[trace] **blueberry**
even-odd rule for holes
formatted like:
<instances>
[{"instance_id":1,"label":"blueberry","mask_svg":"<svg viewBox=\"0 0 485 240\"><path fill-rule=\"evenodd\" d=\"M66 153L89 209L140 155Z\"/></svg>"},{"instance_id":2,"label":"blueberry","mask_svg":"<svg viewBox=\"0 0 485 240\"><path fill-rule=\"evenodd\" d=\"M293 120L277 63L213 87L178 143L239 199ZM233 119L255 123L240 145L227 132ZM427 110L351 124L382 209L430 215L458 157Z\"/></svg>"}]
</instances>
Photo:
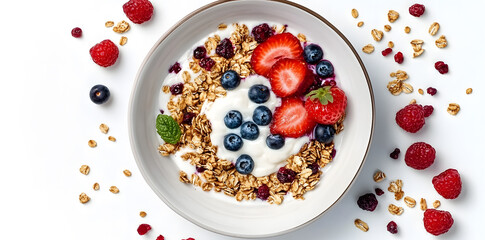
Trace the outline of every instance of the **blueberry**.
<instances>
[{"instance_id":1,"label":"blueberry","mask_svg":"<svg viewBox=\"0 0 485 240\"><path fill-rule=\"evenodd\" d=\"M102 85L96 85L91 88L89 96L90 96L91 101L95 103L96 104L100 104L104 103L108 100L110 96L110 92L108 88L106 86Z\"/></svg>"},{"instance_id":2,"label":"blueberry","mask_svg":"<svg viewBox=\"0 0 485 240\"><path fill-rule=\"evenodd\" d=\"M314 133L315 139L321 143L323 143L327 144L332 142L334 137L335 131L334 127L331 125L324 125L318 124L315 128Z\"/></svg>"},{"instance_id":3,"label":"blueberry","mask_svg":"<svg viewBox=\"0 0 485 240\"><path fill-rule=\"evenodd\" d=\"M264 85L260 84L256 84L251 87L248 92L248 97L249 95L250 100L256 103L263 103L265 102L269 99L270 95L270 91L268 87Z\"/></svg>"},{"instance_id":4,"label":"blueberry","mask_svg":"<svg viewBox=\"0 0 485 240\"><path fill-rule=\"evenodd\" d=\"M241 157L240 155L236 161L235 167L238 172L242 174L248 174L252 172L254 168L254 162L252 158L248 155L246 154L242 154Z\"/></svg>"},{"instance_id":5,"label":"blueberry","mask_svg":"<svg viewBox=\"0 0 485 240\"><path fill-rule=\"evenodd\" d=\"M253 120L257 125L264 126L268 125L271 122L272 118L272 113L270 109L268 107L264 106L259 106L254 110L252 118Z\"/></svg>"},{"instance_id":6,"label":"blueberry","mask_svg":"<svg viewBox=\"0 0 485 240\"><path fill-rule=\"evenodd\" d=\"M315 64L319 62L323 57L323 51L321 47L315 44L310 44L305 47L304 50L303 56L305 61L310 64Z\"/></svg>"},{"instance_id":7,"label":"blueberry","mask_svg":"<svg viewBox=\"0 0 485 240\"><path fill-rule=\"evenodd\" d=\"M272 149L279 149L283 147L285 143L285 139L283 136L279 135L269 135L266 139L266 143L269 148Z\"/></svg>"},{"instance_id":8,"label":"blueberry","mask_svg":"<svg viewBox=\"0 0 485 240\"><path fill-rule=\"evenodd\" d=\"M258 138L259 134L259 129L257 125L253 122L252 121L248 121L243 123L240 130L241 137L248 140L254 140Z\"/></svg>"},{"instance_id":9,"label":"blueberry","mask_svg":"<svg viewBox=\"0 0 485 240\"><path fill-rule=\"evenodd\" d=\"M238 73L233 70L229 70L225 72L224 72L221 78L221 84L224 89L229 90L235 89L240 83L240 77L238 74Z\"/></svg>"},{"instance_id":10,"label":"blueberry","mask_svg":"<svg viewBox=\"0 0 485 240\"><path fill-rule=\"evenodd\" d=\"M227 150L234 151L238 151L243 145L243 141L240 136L236 135L237 134L229 133L231 134L227 134L224 138L224 146Z\"/></svg>"},{"instance_id":11,"label":"blueberry","mask_svg":"<svg viewBox=\"0 0 485 240\"><path fill-rule=\"evenodd\" d=\"M224 122L227 128L234 129L242 125L242 115L239 111L235 110L231 110L226 114L224 118Z\"/></svg>"},{"instance_id":12,"label":"blueberry","mask_svg":"<svg viewBox=\"0 0 485 240\"><path fill-rule=\"evenodd\" d=\"M333 75L334 71L333 65L328 61L326 60L321 60L316 66L316 72L318 76L325 78L329 77Z\"/></svg>"}]
</instances>

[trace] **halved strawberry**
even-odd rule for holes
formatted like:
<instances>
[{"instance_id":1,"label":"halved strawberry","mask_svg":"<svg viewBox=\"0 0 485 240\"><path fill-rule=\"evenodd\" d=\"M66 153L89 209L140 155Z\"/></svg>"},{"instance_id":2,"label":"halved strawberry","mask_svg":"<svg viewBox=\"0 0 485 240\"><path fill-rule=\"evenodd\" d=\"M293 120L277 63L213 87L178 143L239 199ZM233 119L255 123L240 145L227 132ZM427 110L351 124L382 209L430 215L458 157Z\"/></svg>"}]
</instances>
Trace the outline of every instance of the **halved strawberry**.
<instances>
[{"instance_id":1,"label":"halved strawberry","mask_svg":"<svg viewBox=\"0 0 485 240\"><path fill-rule=\"evenodd\" d=\"M305 108L302 100L292 97L294 98L284 98L280 107L276 108L276 109L273 115L273 121L270 127L271 134L279 134L285 137L289 137L296 138L300 137L304 135L314 128L316 124L314 120L310 117Z\"/></svg>"},{"instance_id":2,"label":"halved strawberry","mask_svg":"<svg viewBox=\"0 0 485 240\"><path fill-rule=\"evenodd\" d=\"M283 33L272 36L262 43L257 46L254 51L251 58L251 65L256 73L263 76L267 76L273 65L280 59L284 58L288 58L301 59L302 57L303 49L299 40L295 36L290 33Z\"/></svg>"},{"instance_id":3,"label":"halved strawberry","mask_svg":"<svg viewBox=\"0 0 485 240\"><path fill-rule=\"evenodd\" d=\"M308 70L305 62L300 60L284 58L276 62L271 69L268 76L269 78L272 90L277 96L282 97L287 97L295 95L298 92L302 92L307 89L300 89L303 88L308 88L314 80L306 76L312 73ZM306 83L310 81L310 83Z\"/></svg>"},{"instance_id":4,"label":"halved strawberry","mask_svg":"<svg viewBox=\"0 0 485 240\"><path fill-rule=\"evenodd\" d=\"M347 104L347 99L344 91L337 87L327 86L314 90L307 94L307 98L305 102L305 108L308 113L312 119L321 124L330 125L335 123L344 115Z\"/></svg>"}]
</instances>

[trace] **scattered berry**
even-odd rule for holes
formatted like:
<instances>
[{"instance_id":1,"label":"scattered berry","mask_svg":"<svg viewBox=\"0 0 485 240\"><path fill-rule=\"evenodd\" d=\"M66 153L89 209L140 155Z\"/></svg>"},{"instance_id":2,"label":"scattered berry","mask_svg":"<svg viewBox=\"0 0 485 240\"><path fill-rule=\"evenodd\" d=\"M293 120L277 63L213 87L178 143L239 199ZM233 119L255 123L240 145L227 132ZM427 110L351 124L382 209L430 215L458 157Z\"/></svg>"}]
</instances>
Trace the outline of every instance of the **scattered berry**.
<instances>
[{"instance_id":1,"label":"scattered berry","mask_svg":"<svg viewBox=\"0 0 485 240\"><path fill-rule=\"evenodd\" d=\"M232 151L237 151L242 148L243 144L243 141L241 137L233 133L229 133L231 134L227 134L224 138L224 146L227 150Z\"/></svg>"},{"instance_id":2,"label":"scattered berry","mask_svg":"<svg viewBox=\"0 0 485 240\"><path fill-rule=\"evenodd\" d=\"M278 61L274 64L268 75L272 90L277 96L282 97L287 97L295 95L299 92L307 89L313 83L313 79L306 77L308 70L305 62L300 60L294 59L289 59L285 58Z\"/></svg>"},{"instance_id":3,"label":"scattered berry","mask_svg":"<svg viewBox=\"0 0 485 240\"><path fill-rule=\"evenodd\" d=\"M435 63L435 68L440 74L444 74L448 73L449 69L448 70L448 65L446 64L442 61L439 61Z\"/></svg>"},{"instance_id":4,"label":"scattered berry","mask_svg":"<svg viewBox=\"0 0 485 240\"><path fill-rule=\"evenodd\" d=\"M89 51L93 61L100 66L104 67L108 67L114 64L117 60L119 54L119 50L117 46L110 40L106 39L108 40L104 40L97 44L92 47Z\"/></svg>"},{"instance_id":5,"label":"scattered berry","mask_svg":"<svg viewBox=\"0 0 485 240\"><path fill-rule=\"evenodd\" d=\"M272 113L270 109L268 107L264 106L259 106L254 110L252 118L254 122L258 125L263 126L269 125L272 119Z\"/></svg>"},{"instance_id":6,"label":"scattered berry","mask_svg":"<svg viewBox=\"0 0 485 240\"><path fill-rule=\"evenodd\" d=\"M178 95L182 93L184 88L184 83L176 83L178 84L174 84L170 86L170 91L172 95Z\"/></svg>"},{"instance_id":7,"label":"scattered berry","mask_svg":"<svg viewBox=\"0 0 485 240\"><path fill-rule=\"evenodd\" d=\"M314 128L316 124L314 120L310 117L306 110L302 101L298 98L283 98L282 101L281 106L275 109L273 116L273 121L270 128L272 134L279 134L285 137L291 137L296 138L300 137L304 135Z\"/></svg>"},{"instance_id":8,"label":"scattered berry","mask_svg":"<svg viewBox=\"0 0 485 240\"><path fill-rule=\"evenodd\" d=\"M325 60L321 60L316 66L315 70L317 75L323 78L327 78L333 76L334 72L334 68L330 61Z\"/></svg>"},{"instance_id":9,"label":"scattered berry","mask_svg":"<svg viewBox=\"0 0 485 240\"><path fill-rule=\"evenodd\" d=\"M227 70L229 71L224 72L220 80L221 82L222 87L227 90L231 90L234 89L239 86L241 80L239 75L236 71L232 70Z\"/></svg>"},{"instance_id":10,"label":"scattered berry","mask_svg":"<svg viewBox=\"0 0 485 240\"><path fill-rule=\"evenodd\" d=\"M371 193L367 193L359 197L357 203L360 208L367 211L374 211L376 208L378 204L375 194Z\"/></svg>"},{"instance_id":11,"label":"scattered berry","mask_svg":"<svg viewBox=\"0 0 485 240\"><path fill-rule=\"evenodd\" d=\"M198 173L203 173L206 169L206 168L202 166L198 166L197 165L196 170Z\"/></svg>"},{"instance_id":12,"label":"scattered berry","mask_svg":"<svg viewBox=\"0 0 485 240\"><path fill-rule=\"evenodd\" d=\"M434 107L430 105L425 105L423 108L424 113L424 117L428 117L433 113L434 109Z\"/></svg>"},{"instance_id":13,"label":"scattered berry","mask_svg":"<svg viewBox=\"0 0 485 240\"><path fill-rule=\"evenodd\" d=\"M216 50L216 54L225 58L228 59L232 58L234 55L234 48L231 41L227 38L226 38L222 40L221 40L219 44L217 45Z\"/></svg>"},{"instance_id":14,"label":"scattered berry","mask_svg":"<svg viewBox=\"0 0 485 240\"><path fill-rule=\"evenodd\" d=\"M377 196L380 196L384 194L384 191L383 190L379 188L375 188L375 192Z\"/></svg>"},{"instance_id":15,"label":"scattered berry","mask_svg":"<svg viewBox=\"0 0 485 240\"><path fill-rule=\"evenodd\" d=\"M397 124L404 130L411 133L414 133L420 130L425 124L424 111L422 106L417 104L411 104L406 106L402 109L397 112L396 115L395 119Z\"/></svg>"},{"instance_id":16,"label":"scattered berry","mask_svg":"<svg viewBox=\"0 0 485 240\"><path fill-rule=\"evenodd\" d=\"M250 100L256 103L262 103L266 102L269 99L270 95L270 91L268 87L264 85L260 84L256 84L256 85L251 86L248 92L248 96Z\"/></svg>"},{"instance_id":17,"label":"scattered berry","mask_svg":"<svg viewBox=\"0 0 485 240\"><path fill-rule=\"evenodd\" d=\"M423 223L424 221L424 226L427 232L432 234L436 236L446 233L452 226L454 222L454 221L451 214L447 211L432 209L428 209L424 212Z\"/></svg>"},{"instance_id":18,"label":"scattered berry","mask_svg":"<svg viewBox=\"0 0 485 240\"><path fill-rule=\"evenodd\" d=\"M153 14L153 10L154 10L153 6L150 1L146 0L130 0L123 5L123 10L127 17L133 22L137 24L140 24L150 20Z\"/></svg>"},{"instance_id":19,"label":"scattered berry","mask_svg":"<svg viewBox=\"0 0 485 240\"><path fill-rule=\"evenodd\" d=\"M402 63L404 58L402 53L400 52L399 52L395 54L394 57L395 62L398 62L396 63L400 64Z\"/></svg>"},{"instance_id":20,"label":"scattered berry","mask_svg":"<svg viewBox=\"0 0 485 240\"><path fill-rule=\"evenodd\" d=\"M267 199L270 195L269 191L269 187L265 184L262 184L257 190L256 194L257 198L261 199L262 200L267 200Z\"/></svg>"},{"instance_id":21,"label":"scattered berry","mask_svg":"<svg viewBox=\"0 0 485 240\"><path fill-rule=\"evenodd\" d=\"M252 158L248 155L247 154L243 154L237 158L235 166L237 172L241 173L242 174L249 174L253 171L254 167L254 162Z\"/></svg>"},{"instance_id":22,"label":"scattered berry","mask_svg":"<svg viewBox=\"0 0 485 240\"><path fill-rule=\"evenodd\" d=\"M174 72L176 74L180 72L181 68L180 64L177 62L175 62L171 67L170 65L169 72L169 73L173 73Z\"/></svg>"},{"instance_id":23,"label":"scattered berry","mask_svg":"<svg viewBox=\"0 0 485 240\"><path fill-rule=\"evenodd\" d=\"M183 114L183 118L182 123L190 125L192 125L192 120L196 115L195 113L191 112L186 112Z\"/></svg>"},{"instance_id":24,"label":"scattered berry","mask_svg":"<svg viewBox=\"0 0 485 240\"><path fill-rule=\"evenodd\" d=\"M398 159L400 153L400 149L399 148L395 148L393 152L390 153L390 157L393 159Z\"/></svg>"},{"instance_id":25,"label":"scattered berry","mask_svg":"<svg viewBox=\"0 0 485 240\"><path fill-rule=\"evenodd\" d=\"M254 122L250 121L246 121L248 122L244 122L241 126L240 133L242 138L249 140L254 140L258 138L259 134L259 129L257 125Z\"/></svg>"},{"instance_id":26,"label":"scattered berry","mask_svg":"<svg viewBox=\"0 0 485 240\"><path fill-rule=\"evenodd\" d=\"M335 158L337 150L334 148L333 147L331 154L332 159Z\"/></svg>"},{"instance_id":27,"label":"scattered berry","mask_svg":"<svg viewBox=\"0 0 485 240\"><path fill-rule=\"evenodd\" d=\"M432 87L428 87L427 89L427 93L431 95L432 96L434 96L437 92L437 90L436 89Z\"/></svg>"},{"instance_id":28,"label":"scattered berry","mask_svg":"<svg viewBox=\"0 0 485 240\"><path fill-rule=\"evenodd\" d=\"M386 48L386 49L382 51L382 55L385 56L386 56L392 52L392 48Z\"/></svg>"},{"instance_id":29,"label":"scattered berry","mask_svg":"<svg viewBox=\"0 0 485 240\"><path fill-rule=\"evenodd\" d=\"M255 40L259 43L261 43L265 41L270 37L273 35L273 31L266 22L253 28L251 32Z\"/></svg>"},{"instance_id":30,"label":"scattered berry","mask_svg":"<svg viewBox=\"0 0 485 240\"><path fill-rule=\"evenodd\" d=\"M323 52L322 48L318 45L314 44L310 44L306 46L305 47L303 53L304 60L309 64L315 64L319 62L323 57Z\"/></svg>"},{"instance_id":31,"label":"scattered berry","mask_svg":"<svg viewBox=\"0 0 485 240\"><path fill-rule=\"evenodd\" d=\"M164 114L164 110L162 109L160 109L160 113L163 114Z\"/></svg>"},{"instance_id":32,"label":"scattered berry","mask_svg":"<svg viewBox=\"0 0 485 240\"><path fill-rule=\"evenodd\" d=\"M419 17L425 12L425 6L421 4L416 4L412 5L409 9L409 12L412 16Z\"/></svg>"},{"instance_id":33,"label":"scattered berry","mask_svg":"<svg viewBox=\"0 0 485 240\"><path fill-rule=\"evenodd\" d=\"M137 229L138 234L140 235L144 235L149 231L151 230L151 226L148 224L140 224L138 228Z\"/></svg>"},{"instance_id":34,"label":"scattered berry","mask_svg":"<svg viewBox=\"0 0 485 240\"><path fill-rule=\"evenodd\" d=\"M204 46L200 46L195 49L194 50L193 55L195 59L202 59L206 57L206 52L207 54L206 48Z\"/></svg>"},{"instance_id":35,"label":"scattered berry","mask_svg":"<svg viewBox=\"0 0 485 240\"><path fill-rule=\"evenodd\" d=\"M242 113L236 110L231 110L225 115L224 120L225 126L231 129L233 129L238 128L242 123Z\"/></svg>"},{"instance_id":36,"label":"scattered berry","mask_svg":"<svg viewBox=\"0 0 485 240\"><path fill-rule=\"evenodd\" d=\"M273 135L272 134L267 136L266 141L267 146L271 149L279 149L283 147L285 143L285 139L283 136L276 134L277 135Z\"/></svg>"},{"instance_id":37,"label":"scattered berry","mask_svg":"<svg viewBox=\"0 0 485 240\"><path fill-rule=\"evenodd\" d=\"M419 170L425 169L432 165L434 163L436 152L434 148L430 145L424 142L417 142L413 144L407 149L405 156L405 160L406 164L407 165L412 168Z\"/></svg>"},{"instance_id":38,"label":"scattered berry","mask_svg":"<svg viewBox=\"0 0 485 240\"><path fill-rule=\"evenodd\" d=\"M277 179L282 183L292 183L296 176L296 172L290 169L283 167L282 167L278 170L277 175Z\"/></svg>"},{"instance_id":39,"label":"scattered berry","mask_svg":"<svg viewBox=\"0 0 485 240\"><path fill-rule=\"evenodd\" d=\"M332 142L334 137L335 131L334 127L331 125L327 125L317 124L317 126L315 128L314 133L315 139L321 143L328 144Z\"/></svg>"},{"instance_id":40,"label":"scattered berry","mask_svg":"<svg viewBox=\"0 0 485 240\"><path fill-rule=\"evenodd\" d=\"M312 170L312 174L316 174L318 171L320 167L318 163L316 162L313 163L309 165L308 164L308 168Z\"/></svg>"},{"instance_id":41,"label":"scattered berry","mask_svg":"<svg viewBox=\"0 0 485 240\"><path fill-rule=\"evenodd\" d=\"M215 65L215 61L209 57L204 57L206 58L201 59L199 63L199 66L206 70L207 71L211 71L212 67Z\"/></svg>"},{"instance_id":42,"label":"scattered berry","mask_svg":"<svg viewBox=\"0 0 485 240\"><path fill-rule=\"evenodd\" d=\"M344 115L347 104L347 98L343 90L337 87L326 86L310 92L306 95L305 108L311 118L318 123L328 125L333 125Z\"/></svg>"},{"instance_id":43,"label":"scattered berry","mask_svg":"<svg viewBox=\"0 0 485 240\"><path fill-rule=\"evenodd\" d=\"M460 175L458 171L454 169L447 169L447 170L434 177L433 176L432 182L434 187L439 194L446 199L454 199L458 197L460 195L462 187L462 184Z\"/></svg>"},{"instance_id":44,"label":"scattered berry","mask_svg":"<svg viewBox=\"0 0 485 240\"><path fill-rule=\"evenodd\" d=\"M71 30L71 35L75 38L80 38L82 35L82 29L78 27L76 27Z\"/></svg>"},{"instance_id":45,"label":"scattered berry","mask_svg":"<svg viewBox=\"0 0 485 240\"><path fill-rule=\"evenodd\" d=\"M102 85L96 85L91 88L90 93L89 95L92 102L96 104L100 104L104 103L108 100L110 96L110 92L108 88L106 86Z\"/></svg>"},{"instance_id":46,"label":"scattered berry","mask_svg":"<svg viewBox=\"0 0 485 240\"><path fill-rule=\"evenodd\" d=\"M303 51L299 40L295 36L290 33L283 33L272 36L262 43L257 46L254 51L251 58L251 65L256 73L263 76L267 76L271 69L274 64L280 59L286 58L297 59L301 59Z\"/></svg>"},{"instance_id":47,"label":"scattered berry","mask_svg":"<svg viewBox=\"0 0 485 240\"><path fill-rule=\"evenodd\" d=\"M160 235L155 239L158 240L165 240L164 236Z\"/></svg>"},{"instance_id":48,"label":"scattered berry","mask_svg":"<svg viewBox=\"0 0 485 240\"><path fill-rule=\"evenodd\" d=\"M391 234L395 234L398 233L397 225L394 221L390 221L387 226L387 232L388 230Z\"/></svg>"}]
</instances>

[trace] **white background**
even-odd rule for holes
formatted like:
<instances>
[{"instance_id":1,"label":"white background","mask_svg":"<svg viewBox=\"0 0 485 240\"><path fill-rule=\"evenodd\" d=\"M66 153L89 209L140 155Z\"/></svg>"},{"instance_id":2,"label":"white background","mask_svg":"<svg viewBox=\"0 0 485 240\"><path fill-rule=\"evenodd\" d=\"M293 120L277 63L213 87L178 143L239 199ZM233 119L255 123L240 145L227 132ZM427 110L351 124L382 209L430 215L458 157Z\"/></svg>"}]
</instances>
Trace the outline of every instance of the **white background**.
<instances>
[{"instance_id":1,"label":"white background","mask_svg":"<svg viewBox=\"0 0 485 240\"><path fill-rule=\"evenodd\" d=\"M135 75L146 54L161 35L186 14L212 1L206 0L153 1L155 14L150 22L140 25L131 24L132 28L126 35L129 43L120 47L120 57L115 66L105 69L93 64L88 52L90 47L101 40L110 39L117 43L120 35L104 27L104 22L127 20L121 8L125 0L105 1L94 0L74 1L47 0L31 1L3 1L0 10L1 29L0 42L1 119L0 130L0 182L2 192L0 198L0 239L154 239L162 233L167 240L193 237L198 240L228 238L199 228L173 212L152 192L139 173L131 153L127 131L127 105ZM440 209L449 210L456 221L453 228L439 239L478 239L482 230L484 209L482 183L484 168L483 149L484 57L482 21L483 1L425 1L426 13L420 18L411 17L406 10L415 1L319 1L301 0L297 2L312 9L328 19L347 36L364 60L374 88L376 104L376 122L373 143L366 163L355 183L343 199L325 215L313 223L277 239L435 239L423 227L421 210L407 208L402 201L396 202L389 192L378 198L379 206L373 213L360 210L356 204L357 197L372 190L377 186L385 190L390 180L403 179L405 194L417 199L426 198L429 206L436 198L442 202ZM394 123L395 112L414 98L420 103L434 105L435 111L418 134L405 133ZM437 154L435 165L423 171L417 171L405 166L402 153L399 160L391 160L388 155L397 146L403 152L415 141L426 141L435 147ZM448 168L457 168L462 175L463 191L457 200L445 200L437 194L431 183L432 177ZM392 96L386 88L390 73L399 69L407 71L415 91L408 95ZM91 103L88 96L89 88L99 83L109 86L112 96L110 102L102 106ZM370 34L372 28L384 29L389 8L397 11L402 15L380 43L374 42ZM392 60L392 56L384 57L380 54L390 39L405 56L404 64L399 65ZM413 60L410 40L417 38L425 40L425 54ZM437 60L443 60L450 65L450 74L440 75L432 66ZM406 208L402 216L392 216L386 210L390 202ZM441 34L446 35L450 45L444 49L436 49L433 41ZM369 224L370 232L364 233L353 226L354 218L361 218ZM140 223L148 223L154 228L147 236L137 236L136 229ZM450 116L445 109L450 102L460 103L462 109L457 116ZM111 142L98 129L99 123L106 123L110 128L109 134L117 138L117 142ZM433 20L442 24L438 36L432 37L426 33ZM375 184L371 176L379 168L389 177L383 182ZM395 220L399 227L399 234L391 235L386 230L386 223ZM417 88L437 87L438 95L418 95ZM359 50L369 42L376 46L376 52L368 56ZM69 31L76 26L83 28L83 38L72 38ZM93 199L87 204L81 205L77 197L84 191ZM91 172L87 177L79 173L79 167L84 164L91 166ZM349 13L353 7L360 11L359 19L353 19ZM117 185L121 193L114 195L108 191L110 185ZM89 139L97 140L99 146L92 150L87 144ZM129 179L122 174L123 169L130 169L134 175ZM94 182L99 182L101 190L96 192L91 189ZM137 215L142 209L149 215L143 219ZM412 29L409 35L404 34L403 28L408 25ZM475 89L472 95L464 94L467 87ZM362 28L355 27L358 21L366 22Z\"/></svg>"}]
</instances>

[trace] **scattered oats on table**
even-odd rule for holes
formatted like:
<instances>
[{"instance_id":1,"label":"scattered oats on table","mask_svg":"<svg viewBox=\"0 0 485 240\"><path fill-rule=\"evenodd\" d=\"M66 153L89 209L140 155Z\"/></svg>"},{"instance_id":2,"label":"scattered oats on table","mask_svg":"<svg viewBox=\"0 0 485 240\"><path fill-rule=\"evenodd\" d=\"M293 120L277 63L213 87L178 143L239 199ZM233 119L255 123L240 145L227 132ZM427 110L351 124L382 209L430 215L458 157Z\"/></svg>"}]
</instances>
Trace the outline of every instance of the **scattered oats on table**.
<instances>
[{"instance_id":1,"label":"scattered oats on table","mask_svg":"<svg viewBox=\"0 0 485 240\"><path fill-rule=\"evenodd\" d=\"M447 112L452 115L457 115L460 110L460 105L456 103L450 103L448 107Z\"/></svg>"},{"instance_id":2,"label":"scattered oats on table","mask_svg":"<svg viewBox=\"0 0 485 240\"><path fill-rule=\"evenodd\" d=\"M359 15L358 11L356 9L352 9L351 12L353 18L357 18Z\"/></svg>"},{"instance_id":3,"label":"scattered oats on table","mask_svg":"<svg viewBox=\"0 0 485 240\"><path fill-rule=\"evenodd\" d=\"M386 177L385 173L381 171L377 171L374 175L373 178L375 182L379 182L383 181Z\"/></svg>"},{"instance_id":4,"label":"scattered oats on table","mask_svg":"<svg viewBox=\"0 0 485 240\"><path fill-rule=\"evenodd\" d=\"M382 31L376 29L372 29L371 32L371 34L374 40L378 42L382 40L383 36L384 35Z\"/></svg>"},{"instance_id":5,"label":"scattered oats on table","mask_svg":"<svg viewBox=\"0 0 485 240\"><path fill-rule=\"evenodd\" d=\"M421 198L420 203L420 209L424 211L427 210L427 204L425 199L423 198Z\"/></svg>"},{"instance_id":6,"label":"scattered oats on table","mask_svg":"<svg viewBox=\"0 0 485 240\"><path fill-rule=\"evenodd\" d=\"M108 21L105 23L105 27L110 27L114 26L114 22L112 21Z\"/></svg>"},{"instance_id":7,"label":"scattered oats on table","mask_svg":"<svg viewBox=\"0 0 485 240\"><path fill-rule=\"evenodd\" d=\"M388 42L388 47L391 48L395 47L394 46L394 43L391 41Z\"/></svg>"},{"instance_id":8,"label":"scattered oats on table","mask_svg":"<svg viewBox=\"0 0 485 240\"><path fill-rule=\"evenodd\" d=\"M107 134L109 130L109 128L106 124L102 123L103 124L100 124L99 128L102 133Z\"/></svg>"},{"instance_id":9,"label":"scattered oats on table","mask_svg":"<svg viewBox=\"0 0 485 240\"><path fill-rule=\"evenodd\" d=\"M126 169L126 170L123 171L124 175L128 177L130 177L132 175L131 171L130 171Z\"/></svg>"},{"instance_id":10,"label":"scattered oats on table","mask_svg":"<svg viewBox=\"0 0 485 240\"><path fill-rule=\"evenodd\" d=\"M93 184L93 190L98 191L100 188L99 182L98 184L97 182Z\"/></svg>"},{"instance_id":11,"label":"scattered oats on table","mask_svg":"<svg viewBox=\"0 0 485 240\"><path fill-rule=\"evenodd\" d=\"M354 225L358 228L364 232L367 232L369 229L369 227L367 223L359 219L355 219L354 221Z\"/></svg>"},{"instance_id":12,"label":"scattered oats on table","mask_svg":"<svg viewBox=\"0 0 485 240\"><path fill-rule=\"evenodd\" d=\"M410 33L411 29L409 26L406 26L404 29L405 34L406 33Z\"/></svg>"},{"instance_id":13,"label":"scattered oats on table","mask_svg":"<svg viewBox=\"0 0 485 240\"><path fill-rule=\"evenodd\" d=\"M416 99L412 99L409 104L412 105L410 104L415 104L417 102Z\"/></svg>"},{"instance_id":14,"label":"scattered oats on table","mask_svg":"<svg viewBox=\"0 0 485 240\"><path fill-rule=\"evenodd\" d=\"M227 28L227 25L223 23L222 23L218 25L218 30L223 30Z\"/></svg>"},{"instance_id":15,"label":"scattered oats on table","mask_svg":"<svg viewBox=\"0 0 485 240\"><path fill-rule=\"evenodd\" d=\"M405 198L404 196L404 201L407 206L411 208L414 208L416 206L416 202L415 199L412 198L408 196L406 196Z\"/></svg>"},{"instance_id":16,"label":"scattered oats on table","mask_svg":"<svg viewBox=\"0 0 485 240\"><path fill-rule=\"evenodd\" d=\"M443 35L441 35L435 42L436 46L439 48L443 48L447 46L447 41L445 36Z\"/></svg>"},{"instance_id":17,"label":"scattered oats on table","mask_svg":"<svg viewBox=\"0 0 485 240\"><path fill-rule=\"evenodd\" d=\"M402 180L398 179L395 181L391 181L389 186L388 189L389 192L393 192L395 196L395 200L400 200L404 195L404 191L402 191L402 185L403 187Z\"/></svg>"},{"instance_id":18,"label":"scattered oats on table","mask_svg":"<svg viewBox=\"0 0 485 240\"><path fill-rule=\"evenodd\" d=\"M388 21L392 23L396 21L399 17L399 13L397 11L393 10L389 10L388 15Z\"/></svg>"},{"instance_id":19,"label":"scattered oats on table","mask_svg":"<svg viewBox=\"0 0 485 240\"><path fill-rule=\"evenodd\" d=\"M90 167L87 165L82 165L80 168L80 172L85 175L88 175L90 171Z\"/></svg>"},{"instance_id":20,"label":"scattered oats on table","mask_svg":"<svg viewBox=\"0 0 485 240\"><path fill-rule=\"evenodd\" d=\"M90 197L85 193L84 192L80 194L79 197L79 201L83 204L84 204L90 201Z\"/></svg>"},{"instance_id":21,"label":"scattered oats on table","mask_svg":"<svg viewBox=\"0 0 485 240\"><path fill-rule=\"evenodd\" d=\"M124 46L127 42L128 38L127 40L127 37L123 36L120 38L119 44L122 46Z\"/></svg>"},{"instance_id":22,"label":"scattered oats on table","mask_svg":"<svg viewBox=\"0 0 485 240\"><path fill-rule=\"evenodd\" d=\"M139 216L143 218L146 217L147 213L143 211L140 211L139 215L141 215Z\"/></svg>"},{"instance_id":23,"label":"scattered oats on table","mask_svg":"<svg viewBox=\"0 0 485 240\"><path fill-rule=\"evenodd\" d=\"M438 31L440 28L440 27L439 23L435 22L433 22L430 27L428 31L430 35L434 36Z\"/></svg>"},{"instance_id":24,"label":"scattered oats on table","mask_svg":"<svg viewBox=\"0 0 485 240\"><path fill-rule=\"evenodd\" d=\"M436 210L439 206L440 208L441 202L439 200L435 200L433 203L433 206Z\"/></svg>"},{"instance_id":25,"label":"scattered oats on table","mask_svg":"<svg viewBox=\"0 0 485 240\"><path fill-rule=\"evenodd\" d=\"M115 194L119 193L119 189L115 186L111 186L109 189L110 192L114 194Z\"/></svg>"},{"instance_id":26,"label":"scattered oats on table","mask_svg":"<svg viewBox=\"0 0 485 240\"><path fill-rule=\"evenodd\" d=\"M424 94L424 90L420 88L419 87L418 92L419 94L423 95Z\"/></svg>"},{"instance_id":27,"label":"scattered oats on table","mask_svg":"<svg viewBox=\"0 0 485 240\"><path fill-rule=\"evenodd\" d=\"M473 89L471 88L467 88L466 90L466 94L471 94L473 91Z\"/></svg>"},{"instance_id":28,"label":"scattered oats on table","mask_svg":"<svg viewBox=\"0 0 485 240\"><path fill-rule=\"evenodd\" d=\"M401 215L403 213L404 209L401 207L397 206L393 204L389 204L388 209L389 212L393 215Z\"/></svg>"},{"instance_id":29,"label":"scattered oats on table","mask_svg":"<svg viewBox=\"0 0 485 240\"><path fill-rule=\"evenodd\" d=\"M362 27L364 24L364 22L363 21L359 21L357 24L358 27Z\"/></svg>"},{"instance_id":30,"label":"scattered oats on table","mask_svg":"<svg viewBox=\"0 0 485 240\"><path fill-rule=\"evenodd\" d=\"M408 94L413 92L413 88L410 84L402 82L409 78L407 73L406 72L401 70L397 70L396 72L392 72L390 73L390 77L396 77L396 79L389 82L388 83L387 87L390 93L396 96L402 93L403 92Z\"/></svg>"},{"instance_id":31,"label":"scattered oats on table","mask_svg":"<svg viewBox=\"0 0 485 240\"><path fill-rule=\"evenodd\" d=\"M109 135L108 140L114 142L116 141L116 138L112 136L110 136Z\"/></svg>"},{"instance_id":32,"label":"scattered oats on table","mask_svg":"<svg viewBox=\"0 0 485 240\"><path fill-rule=\"evenodd\" d=\"M96 147L97 146L97 142L94 140L89 140L88 142L88 146L92 148Z\"/></svg>"},{"instance_id":33,"label":"scattered oats on table","mask_svg":"<svg viewBox=\"0 0 485 240\"><path fill-rule=\"evenodd\" d=\"M384 24L384 31L388 32L392 29L390 25L386 24L385 26Z\"/></svg>"},{"instance_id":34,"label":"scattered oats on table","mask_svg":"<svg viewBox=\"0 0 485 240\"><path fill-rule=\"evenodd\" d=\"M362 49L363 52L368 54L372 53L375 49L373 45L371 44L367 44L369 45L364 46Z\"/></svg>"},{"instance_id":35,"label":"scattered oats on table","mask_svg":"<svg viewBox=\"0 0 485 240\"><path fill-rule=\"evenodd\" d=\"M113 31L117 33L124 33L128 31L129 29L130 31L130 27L129 23L123 20L122 21L117 23L116 26L113 27Z\"/></svg>"}]
</instances>

